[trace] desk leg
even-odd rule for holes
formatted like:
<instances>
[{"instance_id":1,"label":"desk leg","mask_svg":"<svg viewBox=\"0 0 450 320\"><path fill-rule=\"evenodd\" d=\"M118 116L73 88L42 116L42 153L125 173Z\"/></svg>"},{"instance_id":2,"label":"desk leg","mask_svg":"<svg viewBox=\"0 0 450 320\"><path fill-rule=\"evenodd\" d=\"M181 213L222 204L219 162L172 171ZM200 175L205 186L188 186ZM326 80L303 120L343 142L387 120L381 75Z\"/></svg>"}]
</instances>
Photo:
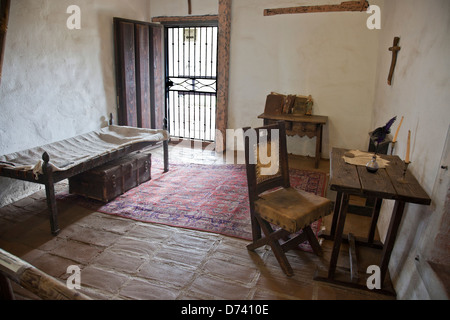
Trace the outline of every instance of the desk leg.
<instances>
[{"instance_id":1,"label":"desk leg","mask_svg":"<svg viewBox=\"0 0 450 320\"><path fill-rule=\"evenodd\" d=\"M333 279L335 274L338 259L341 245L342 241L342 236L346 218L348 208L349 200L349 194L343 193L340 207L338 219L336 228L336 232L334 238L333 250L331 255L329 268L328 275L328 279Z\"/></svg>"},{"instance_id":2,"label":"desk leg","mask_svg":"<svg viewBox=\"0 0 450 320\"><path fill-rule=\"evenodd\" d=\"M341 206L342 198L342 192L338 191L340 192L337 192L336 201L333 215L331 228L330 233L330 235L329 235L331 239L334 239L336 232L337 223Z\"/></svg>"},{"instance_id":3,"label":"desk leg","mask_svg":"<svg viewBox=\"0 0 450 320\"><path fill-rule=\"evenodd\" d=\"M391 219L382 254L382 258L380 267L381 273L381 283L383 284L387 273L390 259L391 255L395 242L397 234L403 215L405 206L405 202L400 201L396 201L395 204L392 217Z\"/></svg>"},{"instance_id":4,"label":"desk leg","mask_svg":"<svg viewBox=\"0 0 450 320\"><path fill-rule=\"evenodd\" d=\"M315 164L315 168L318 169L319 167L321 157L322 147L322 142L323 126L321 125L317 125L316 134L316 149Z\"/></svg>"},{"instance_id":5,"label":"desk leg","mask_svg":"<svg viewBox=\"0 0 450 320\"><path fill-rule=\"evenodd\" d=\"M369 244L373 244L378 221L381 207L383 200L383 199L376 198L375 203L373 211L371 225L368 237L368 242Z\"/></svg>"}]
</instances>

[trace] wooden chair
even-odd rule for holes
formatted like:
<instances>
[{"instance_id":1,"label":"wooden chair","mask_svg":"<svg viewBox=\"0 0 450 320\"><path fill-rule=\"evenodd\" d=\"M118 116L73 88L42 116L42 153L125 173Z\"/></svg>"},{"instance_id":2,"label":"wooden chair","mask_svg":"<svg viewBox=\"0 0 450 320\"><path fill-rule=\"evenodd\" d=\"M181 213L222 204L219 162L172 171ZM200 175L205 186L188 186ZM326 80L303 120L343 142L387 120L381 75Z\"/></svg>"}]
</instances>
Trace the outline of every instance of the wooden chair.
<instances>
[{"instance_id":1,"label":"wooden chair","mask_svg":"<svg viewBox=\"0 0 450 320\"><path fill-rule=\"evenodd\" d=\"M252 225L253 241L247 248L252 251L265 245L269 245L283 270L287 276L293 276L293 270L284 253L295 248L307 240L316 254L320 256L322 252L320 245L311 228L312 223L332 213L332 202L325 198L292 188L290 184L288 160L286 141L286 131L284 121L276 124L254 129L244 127L245 153ZM274 166L273 160L277 162ZM262 237L261 229L264 234ZM271 162L267 163L269 158Z\"/></svg>"}]
</instances>

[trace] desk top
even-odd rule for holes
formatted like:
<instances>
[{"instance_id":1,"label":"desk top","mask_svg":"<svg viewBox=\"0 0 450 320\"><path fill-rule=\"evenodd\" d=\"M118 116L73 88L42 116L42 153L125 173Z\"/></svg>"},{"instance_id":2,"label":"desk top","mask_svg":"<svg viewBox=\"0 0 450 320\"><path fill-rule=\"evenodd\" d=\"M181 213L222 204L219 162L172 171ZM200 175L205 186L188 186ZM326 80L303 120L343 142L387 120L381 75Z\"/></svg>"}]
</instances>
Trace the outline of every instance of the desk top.
<instances>
[{"instance_id":1,"label":"desk top","mask_svg":"<svg viewBox=\"0 0 450 320\"><path fill-rule=\"evenodd\" d=\"M380 155L380 157L391 162L385 169L379 169L377 173L373 174L368 172L364 166L359 166L347 164L342 156L349 150L333 148L330 159L330 186L331 190L358 195L373 196L379 198L397 200L418 204L431 205L431 200L427 193L425 192L411 172L407 171L405 182L397 181L402 177L404 169L404 162L397 156L392 156Z\"/></svg>"},{"instance_id":2,"label":"desk top","mask_svg":"<svg viewBox=\"0 0 450 320\"><path fill-rule=\"evenodd\" d=\"M301 122L307 123L322 124L326 124L328 121L328 117L324 116L318 116L314 115L310 116L303 115L289 114L271 115L267 115L264 113L257 117L261 119L278 120L284 121Z\"/></svg>"}]
</instances>

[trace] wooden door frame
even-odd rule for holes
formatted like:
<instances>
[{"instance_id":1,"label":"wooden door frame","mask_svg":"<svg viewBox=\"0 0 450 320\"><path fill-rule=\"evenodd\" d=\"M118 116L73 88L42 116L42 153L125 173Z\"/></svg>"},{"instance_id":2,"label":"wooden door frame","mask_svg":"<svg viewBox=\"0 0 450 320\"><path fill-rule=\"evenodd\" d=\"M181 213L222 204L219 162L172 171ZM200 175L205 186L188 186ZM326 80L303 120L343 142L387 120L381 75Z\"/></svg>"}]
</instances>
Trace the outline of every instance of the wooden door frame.
<instances>
[{"instance_id":1,"label":"wooden door frame","mask_svg":"<svg viewBox=\"0 0 450 320\"><path fill-rule=\"evenodd\" d=\"M186 16L156 17L152 18L152 22L167 23L172 23L176 22L185 23L198 23L214 21L218 21L219 34L218 35L218 64L217 87L217 103L216 130L221 133L216 134L216 152L226 152L226 130L228 126L229 82L230 53L231 31L231 10L232 0L218 0L219 4L219 15L191 16Z\"/></svg>"}]
</instances>

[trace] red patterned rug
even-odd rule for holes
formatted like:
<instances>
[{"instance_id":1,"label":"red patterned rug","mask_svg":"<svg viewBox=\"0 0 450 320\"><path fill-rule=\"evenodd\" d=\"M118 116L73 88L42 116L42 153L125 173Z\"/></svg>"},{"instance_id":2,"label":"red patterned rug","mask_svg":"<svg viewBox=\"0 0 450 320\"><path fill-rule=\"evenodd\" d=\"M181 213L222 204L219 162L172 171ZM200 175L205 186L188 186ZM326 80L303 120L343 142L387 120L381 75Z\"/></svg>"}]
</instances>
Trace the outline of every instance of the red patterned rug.
<instances>
[{"instance_id":1,"label":"red patterned rug","mask_svg":"<svg viewBox=\"0 0 450 320\"><path fill-rule=\"evenodd\" d=\"M152 171L152 180L137 187L107 204L79 196L62 193L57 195L58 200L71 201L95 211L131 219L142 222L157 223L171 226L205 231L248 240L252 240L247 183L245 165L208 165L186 164L171 164L169 173L163 174L161 163L154 161ZM320 172L297 170L291 170L291 185L295 188L323 196L325 192L327 179L326 174ZM320 227L320 222L313 224L313 229L316 233Z\"/></svg>"}]
</instances>

